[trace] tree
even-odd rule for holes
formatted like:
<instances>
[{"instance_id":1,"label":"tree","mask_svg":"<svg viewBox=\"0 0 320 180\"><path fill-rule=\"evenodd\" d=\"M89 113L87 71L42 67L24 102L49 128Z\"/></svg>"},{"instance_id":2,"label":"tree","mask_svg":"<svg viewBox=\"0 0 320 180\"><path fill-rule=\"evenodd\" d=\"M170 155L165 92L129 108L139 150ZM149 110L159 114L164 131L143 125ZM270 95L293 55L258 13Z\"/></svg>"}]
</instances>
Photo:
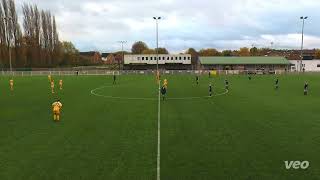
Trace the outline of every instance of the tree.
<instances>
[{"instance_id":1,"label":"tree","mask_svg":"<svg viewBox=\"0 0 320 180\"><path fill-rule=\"evenodd\" d=\"M144 50L141 54L156 54L156 51L153 49L148 49Z\"/></svg>"},{"instance_id":2,"label":"tree","mask_svg":"<svg viewBox=\"0 0 320 180\"><path fill-rule=\"evenodd\" d=\"M233 52L232 50L232 56L239 56L239 51L238 50L234 50Z\"/></svg>"},{"instance_id":3,"label":"tree","mask_svg":"<svg viewBox=\"0 0 320 180\"><path fill-rule=\"evenodd\" d=\"M216 49L208 48L210 49L202 49L199 51L199 55L202 56L220 56L219 50L218 52Z\"/></svg>"},{"instance_id":4,"label":"tree","mask_svg":"<svg viewBox=\"0 0 320 180\"><path fill-rule=\"evenodd\" d=\"M258 48L254 47L250 49L250 55L253 56L259 56L260 54L260 52Z\"/></svg>"},{"instance_id":5,"label":"tree","mask_svg":"<svg viewBox=\"0 0 320 180\"><path fill-rule=\"evenodd\" d=\"M63 53L63 60L61 65L73 65L81 63L79 61L78 63L79 56L79 52L75 47L72 42L69 42L65 41L61 43L61 50Z\"/></svg>"},{"instance_id":6,"label":"tree","mask_svg":"<svg viewBox=\"0 0 320 180\"><path fill-rule=\"evenodd\" d=\"M226 50L222 51L222 56L232 56L233 54L231 50Z\"/></svg>"},{"instance_id":7,"label":"tree","mask_svg":"<svg viewBox=\"0 0 320 180\"><path fill-rule=\"evenodd\" d=\"M9 67L9 49L10 47L11 54L12 66L16 68L17 62L18 64L17 59L19 59L19 55L20 55L19 51L21 48L22 35L20 26L18 22L18 18L15 5L14 0L2 0L0 3L0 64L6 67Z\"/></svg>"},{"instance_id":8,"label":"tree","mask_svg":"<svg viewBox=\"0 0 320 180\"><path fill-rule=\"evenodd\" d=\"M241 48L240 48L239 52L239 56L250 56L250 53L249 48L245 47Z\"/></svg>"},{"instance_id":9,"label":"tree","mask_svg":"<svg viewBox=\"0 0 320 180\"><path fill-rule=\"evenodd\" d=\"M135 43L132 45L132 53L135 54L142 54L143 51L149 49L146 43L142 42L143 41L139 41Z\"/></svg>"},{"instance_id":10,"label":"tree","mask_svg":"<svg viewBox=\"0 0 320 180\"><path fill-rule=\"evenodd\" d=\"M320 49L317 49L315 52L315 57L316 59L320 59Z\"/></svg>"},{"instance_id":11,"label":"tree","mask_svg":"<svg viewBox=\"0 0 320 180\"><path fill-rule=\"evenodd\" d=\"M168 50L165 48L160 48L162 47L158 48L158 54L169 54ZM157 48L154 50L157 51Z\"/></svg>"},{"instance_id":12,"label":"tree","mask_svg":"<svg viewBox=\"0 0 320 180\"><path fill-rule=\"evenodd\" d=\"M199 55L197 51L193 48L190 48L184 53L192 55L191 56L191 63L193 67L193 69L197 69L198 63L199 63L198 58Z\"/></svg>"}]
</instances>

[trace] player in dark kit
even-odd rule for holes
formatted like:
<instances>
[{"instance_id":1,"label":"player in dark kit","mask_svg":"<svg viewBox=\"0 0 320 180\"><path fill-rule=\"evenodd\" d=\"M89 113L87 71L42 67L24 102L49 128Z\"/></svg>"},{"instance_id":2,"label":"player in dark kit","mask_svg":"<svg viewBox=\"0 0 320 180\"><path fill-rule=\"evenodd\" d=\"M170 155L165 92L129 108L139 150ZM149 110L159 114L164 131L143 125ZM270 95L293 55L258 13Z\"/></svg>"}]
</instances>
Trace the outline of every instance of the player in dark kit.
<instances>
[{"instance_id":1,"label":"player in dark kit","mask_svg":"<svg viewBox=\"0 0 320 180\"><path fill-rule=\"evenodd\" d=\"M116 84L116 75L114 73L113 78L113 84Z\"/></svg>"},{"instance_id":2,"label":"player in dark kit","mask_svg":"<svg viewBox=\"0 0 320 180\"><path fill-rule=\"evenodd\" d=\"M199 78L200 77L196 76L196 80L197 86L199 83Z\"/></svg>"},{"instance_id":3,"label":"player in dark kit","mask_svg":"<svg viewBox=\"0 0 320 180\"><path fill-rule=\"evenodd\" d=\"M209 96L212 97L212 84L210 82L209 87Z\"/></svg>"},{"instance_id":4,"label":"player in dark kit","mask_svg":"<svg viewBox=\"0 0 320 180\"><path fill-rule=\"evenodd\" d=\"M228 90L229 90L229 83L227 79L225 81L225 89Z\"/></svg>"},{"instance_id":5,"label":"player in dark kit","mask_svg":"<svg viewBox=\"0 0 320 180\"><path fill-rule=\"evenodd\" d=\"M250 81L252 79L251 75L249 75L248 78Z\"/></svg>"},{"instance_id":6,"label":"player in dark kit","mask_svg":"<svg viewBox=\"0 0 320 180\"><path fill-rule=\"evenodd\" d=\"M309 87L308 82L305 82L304 89L304 95L308 95L308 89Z\"/></svg>"},{"instance_id":7,"label":"player in dark kit","mask_svg":"<svg viewBox=\"0 0 320 180\"><path fill-rule=\"evenodd\" d=\"M279 88L279 79L277 78L275 82L275 89L278 90Z\"/></svg>"},{"instance_id":8,"label":"player in dark kit","mask_svg":"<svg viewBox=\"0 0 320 180\"><path fill-rule=\"evenodd\" d=\"M165 100L166 95L167 91L168 90L164 87L166 86L162 86L161 88L161 92L163 100Z\"/></svg>"}]
</instances>

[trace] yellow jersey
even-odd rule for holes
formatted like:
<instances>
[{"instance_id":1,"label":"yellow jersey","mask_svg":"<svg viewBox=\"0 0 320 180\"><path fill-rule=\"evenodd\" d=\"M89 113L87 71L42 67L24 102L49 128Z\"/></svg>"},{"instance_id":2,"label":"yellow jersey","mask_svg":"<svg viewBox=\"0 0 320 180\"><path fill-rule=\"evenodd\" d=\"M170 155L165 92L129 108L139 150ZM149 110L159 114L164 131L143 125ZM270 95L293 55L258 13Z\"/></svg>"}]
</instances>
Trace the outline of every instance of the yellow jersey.
<instances>
[{"instance_id":1,"label":"yellow jersey","mask_svg":"<svg viewBox=\"0 0 320 180\"><path fill-rule=\"evenodd\" d=\"M10 83L11 87L14 83L14 82L11 78Z\"/></svg>"},{"instance_id":2,"label":"yellow jersey","mask_svg":"<svg viewBox=\"0 0 320 180\"><path fill-rule=\"evenodd\" d=\"M60 80L59 83L60 87L63 83L63 80Z\"/></svg>"},{"instance_id":3,"label":"yellow jersey","mask_svg":"<svg viewBox=\"0 0 320 180\"><path fill-rule=\"evenodd\" d=\"M51 88L54 88L54 81L51 81Z\"/></svg>"},{"instance_id":4,"label":"yellow jersey","mask_svg":"<svg viewBox=\"0 0 320 180\"><path fill-rule=\"evenodd\" d=\"M168 80L166 79L164 79L164 83L163 83L165 86L168 85Z\"/></svg>"},{"instance_id":5,"label":"yellow jersey","mask_svg":"<svg viewBox=\"0 0 320 180\"><path fill-rule=\"evenodd\" d=\"M52 105L52 109L55 114L59 114L62 107L62 103L60 102L54 102Z\"/></svg>"}]
</instances>

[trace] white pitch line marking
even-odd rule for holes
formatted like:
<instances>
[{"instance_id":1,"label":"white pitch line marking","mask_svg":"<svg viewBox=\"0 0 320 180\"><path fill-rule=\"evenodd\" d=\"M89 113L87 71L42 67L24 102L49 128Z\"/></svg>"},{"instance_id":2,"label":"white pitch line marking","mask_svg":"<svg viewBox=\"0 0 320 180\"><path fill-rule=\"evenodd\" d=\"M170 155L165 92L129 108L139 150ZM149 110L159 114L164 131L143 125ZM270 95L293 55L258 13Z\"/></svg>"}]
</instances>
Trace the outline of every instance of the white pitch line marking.
<instances>
[{"instance_id":1,"label":"white pitch line marking","mask_svg":"<svg viewBox=\"0 0 320 180\"><path fill-rule=\"evenodd\" d=\"M102 89L110 87L115 87L113 86L103 86L101 87L96 88L92 90L91 89L91 94L95 96L106 98L113 99L131 100L142 100L151 101L155 101L158 99L156 98L147 98L131 97L133 98L127 97L121 97L109 96L103 95L96 93L96 91ZM227 90L224 91L226 92L215 94L211 97L210 96L194 97L190 97L172 98L165 98L168 100L187 100L200 99L204 99L216 97L228 94L230 92Z\"/></svg>"},{"instance_id":2,"label":"white pitch line marking","mask_svg":"<svg viewBox=\"0 0 320 180\"><path fill-rule=\"evenodd\" d=\"M161 99L160 90L160 84L159 82L158 102L158 136L157 151L157 180L160 180L160 113L161 115L160 111L161 109L160 104L161 106L160 97Z\"/></svg>"}]
</instances>

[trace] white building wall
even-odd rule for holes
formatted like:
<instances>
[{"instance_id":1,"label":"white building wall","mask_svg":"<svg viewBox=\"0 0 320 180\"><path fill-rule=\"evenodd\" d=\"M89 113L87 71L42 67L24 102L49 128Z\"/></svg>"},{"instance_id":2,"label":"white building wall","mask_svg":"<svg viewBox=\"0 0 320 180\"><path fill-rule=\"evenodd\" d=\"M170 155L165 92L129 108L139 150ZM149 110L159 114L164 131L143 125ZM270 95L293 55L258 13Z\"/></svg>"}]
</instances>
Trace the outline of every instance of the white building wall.
<instances>
[{"instance_id":1,"label":"white building wall","mask_svg":"<svg viewBox=\"0 0 320 180\"><path fill-rule=\"evenodd\" d=\"M181 54L173 55L163 54L159 54L158 57L159 57L158 64L185 64L187 65L191 64L191 55L189 54ZM155 54L147 54L145 55L125 55L124 58L124 64L128 65L129 64L146 64L153 65L157 64L157 55Z\"/></svg>"},{"instance_id":2,"label":"white building wall","mask_svg":"<svg viewBox=\"0 0 320 180\"><path fill-rule=\"evenodd\" d=\"M291 71L299 71L304 68L306 72L317 72L319 71L320 73L320 60L303 60L301 64L301 60L290 60L291 66Z\"/></svg>"}]
</instances>

